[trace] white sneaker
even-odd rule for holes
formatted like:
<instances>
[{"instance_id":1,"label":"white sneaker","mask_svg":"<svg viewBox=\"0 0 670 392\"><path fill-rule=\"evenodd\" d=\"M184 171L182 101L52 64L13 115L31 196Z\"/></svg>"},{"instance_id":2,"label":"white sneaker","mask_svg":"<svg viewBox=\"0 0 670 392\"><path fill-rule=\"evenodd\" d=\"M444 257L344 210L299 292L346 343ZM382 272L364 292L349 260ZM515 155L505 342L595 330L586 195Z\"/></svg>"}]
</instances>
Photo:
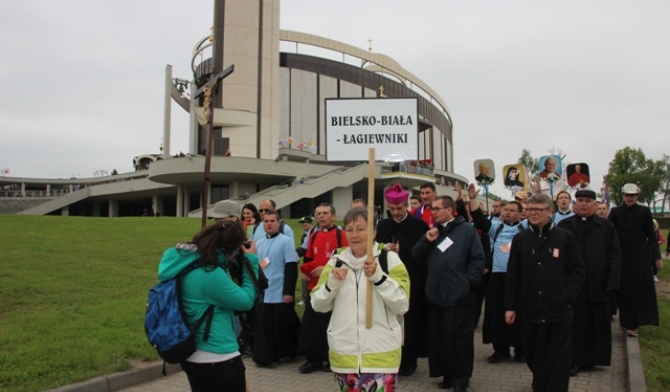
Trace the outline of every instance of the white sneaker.
<instances>
[{"instance_id":1,"label":"white sneaker","mask_svg":"<svg viewBox=\"0 0 670 392\"><path fill-rule=\"evenodd\" d=\"M659 282L659 280L657 276L658 275L654 275L654 282Z\"/></svg>"}]
</instances>

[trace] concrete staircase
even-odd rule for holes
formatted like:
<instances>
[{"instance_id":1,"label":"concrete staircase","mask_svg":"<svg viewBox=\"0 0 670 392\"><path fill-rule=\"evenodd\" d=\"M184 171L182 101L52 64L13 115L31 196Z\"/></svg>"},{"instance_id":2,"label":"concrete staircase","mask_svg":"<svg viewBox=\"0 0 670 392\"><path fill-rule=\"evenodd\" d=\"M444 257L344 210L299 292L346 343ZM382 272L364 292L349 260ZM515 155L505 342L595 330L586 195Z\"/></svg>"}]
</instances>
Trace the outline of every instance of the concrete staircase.
<instances>
[{"instance_id":1,"label":"concrete staircase","mask_svg":"<svg viewBox=\"0 0 670 392\"><path fill-rule=\"evenodd\" d=\"M368 164L365 164L360 164L354 167L344 167L340 166L336 167L330 172L319 177L310 177L297 181L290 185L280 185L271 187L254 194L247 198L231 198L241 204L252 203L257 205L264 199L273 199L277 205L277 209L283 208L302 198L313 198L339 187L347 187L367 178ZM189 212L188 217L200 217L202 214L202 209L197 209ZM379 177L381 172L380 166L375 167L375 177ZM208 210L212 209L214 204L208 205Z\"/></svg>"}]
</instances>

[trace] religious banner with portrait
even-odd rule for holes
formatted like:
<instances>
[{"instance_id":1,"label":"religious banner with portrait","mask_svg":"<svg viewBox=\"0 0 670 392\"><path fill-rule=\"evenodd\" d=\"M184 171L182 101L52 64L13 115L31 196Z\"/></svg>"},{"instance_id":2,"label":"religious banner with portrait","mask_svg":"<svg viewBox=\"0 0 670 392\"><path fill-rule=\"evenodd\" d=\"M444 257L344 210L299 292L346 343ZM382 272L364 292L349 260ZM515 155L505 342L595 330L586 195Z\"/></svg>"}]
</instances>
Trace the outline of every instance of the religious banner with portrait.
<instances>
[{"instance_id":1,"label":"religious banner with portrait","mask_svg":"<svg viewBox=\"0 0 670 392\"><path fill-rule=\"evenodd\" d=\"M474 161L474 168L475 178L476 182L480 185L489 185L493 183L495 179L495 175L494 164L491 159L479 159Z\"/></svg>"},{"instance_id":2,"label":"religious banner with portrait","mask_svg":"<svg viewBox=\"0 0 670 392\"><path fill-rule=\"evenodd\" d=\"M510 189L514 192L528 188L527 187L527 176L525 167L521 164L508 164L503 167L503 171L504 178L503 182L505 187Z\"/></svg>"},{"instance_id":3,"label":"religious banner with portrait","mask_svg":"<svg viewBox=\"0 0 670 392\"><path fill-rule=\"evenodd\" d=\"M589 168L587 164L582 162L582 163L569 164L566 168L567 182L569 186L578 190L581 189L589 189L590 179L590 173Z\"/></svg>"}]
</instances>

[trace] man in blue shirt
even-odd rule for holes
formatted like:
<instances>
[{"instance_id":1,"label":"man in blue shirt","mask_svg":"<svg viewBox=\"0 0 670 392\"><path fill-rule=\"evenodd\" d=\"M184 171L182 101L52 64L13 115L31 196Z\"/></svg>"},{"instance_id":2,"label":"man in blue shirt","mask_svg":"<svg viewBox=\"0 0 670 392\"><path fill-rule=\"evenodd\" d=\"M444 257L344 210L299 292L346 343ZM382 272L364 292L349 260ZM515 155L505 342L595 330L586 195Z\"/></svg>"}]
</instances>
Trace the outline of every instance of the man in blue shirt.
<instances>
[{"instance_id":1,"label":"man in blue shirt","mask_svg":"<svg viewBox=\"0 0 670 392\"><path fill-rule=\"evenodd\" d=\"M252 359L260 365L267 365L284 357L294 357L297 353L297 347L300 327L300 323L293 307L295 287L297 279L297 264L298 256L296 252L293 240L279 232L280 221L277 211L265 211L263 219L265 237L257 242L256 246L259 263L269 282L269 287L265 290L263 303L258 306L255 333L255 338Z\"/></svg>"}]
</instances>

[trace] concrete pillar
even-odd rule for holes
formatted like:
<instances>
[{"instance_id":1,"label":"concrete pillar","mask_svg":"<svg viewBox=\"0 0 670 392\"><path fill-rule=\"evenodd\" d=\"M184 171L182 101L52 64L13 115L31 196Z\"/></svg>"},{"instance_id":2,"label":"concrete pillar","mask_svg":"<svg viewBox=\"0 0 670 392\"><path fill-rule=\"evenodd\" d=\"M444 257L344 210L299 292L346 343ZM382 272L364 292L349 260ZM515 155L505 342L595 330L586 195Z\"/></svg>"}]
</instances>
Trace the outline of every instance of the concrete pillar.
<instances>
[{"instance_id":1,"label":"concrete pillar","mask_svg":"<svg viewBox=\"0 0 670 392\"><path fill-rule=\"evenodd\" d=\"M154 209L154 213L159 215L160 216L164 216L164 197L154 196L152 202L152 208Z\"/></svg>"},{"instance_id":2,"label":"concrete pillar","mask_svg":"<svg viewBox=\"0 0 670 392\"><path fill-rule=\"evenodd\" d=\"M186 187L184 187L183 194L183 212L182 216L187 216L190 211L190 188Z\"/></svg>"},{"instance_id":3,"label":"concrete pillar","mask_svg":"<svg viewBox=\"0 0 670 392\"><path fill-rule=\"evenodd\" d=\"M50 197L51 195L51 188L50 184L46 184L46 197Z\"/></svg>"},{"instance_id":4,"label":"concrete pillar","mask_svg":"<svg viewBox=\"0 0 670 392\"><path fill-rule=\"evenodd\" d=\"M119 202L116 200L110 200L108 208L108 217L118 217L119 211Z\"/></svg>"},{"instance_id":5,"label":"concrete pillar","mask_svg":"<svg viewBox=\"0 0 670 392\"><path fill-rule=\"evenodd\" d=\"M158 210L158 196L153 194L152 199L151 207L154 213L155 214Z\"/></svg>"},{"instance_id":6,"label":"concrete pillar","mask_svg":"<svg viewBox=\"0 0 670 392\"><path fill-rule=\"evenodd\" d=\"M238 197L240 194L240 184L238 181L234 181L229 184L229 198Z\"/></svg>"},{"instance_id":7,"label":"concrete pillar","mask_svg":"<svg viewBox=\"0 0 670 392\"><path fill-rule=\"evenodd\" d=\"M21 183L21 196L24 197L26 196L26 188L25 183Z\"/></svg>"},{"instance_id":8,"label":"concrete pillar","mask_svg":"<svg viewBox=\"0 0 670 392\"><path fill-rule=\"evenodd\" d=\"M349 187L339 187L332 190L332 203L336 210L337 216L339 220L343 219L345 214L349 211L350 204L353 199L353 189L350 185Z\"/></svg>"},{"instance_id":9,"label":"concrete pillar","mask_svg":"<svg viewBox=\"0 0 670 392\"><path fill-rule=\"evenodd\" d=\"M183 217L184 215L184 202L183 191L184 187L181 185L177 185L177 193L176 198L177 196L176 205L176 216L179 217Z\"/></svg>"},{"instance_id":10,"label":"concrete pillar","mask_svg":"<svg viewBox=\"0 0 670 392\"><path fill-rule=\"evenodd\" d=\"M64 216L69 216L69 206L66 206L61 209L61 215Z\"/></svg>"},{"instance_id":11,"label":"concrete pillar","mask_svg":"<svg viewBox=\"0 0 670 392\"><path fill-rule=\"evenodd\" d=\"M210 183L208 184L207 193L207 199L209 204L213 204L212 201L212 184ZM200 198L201 208L205 207L202 204L202 195Z\"/></svg>"}]
</instances>

